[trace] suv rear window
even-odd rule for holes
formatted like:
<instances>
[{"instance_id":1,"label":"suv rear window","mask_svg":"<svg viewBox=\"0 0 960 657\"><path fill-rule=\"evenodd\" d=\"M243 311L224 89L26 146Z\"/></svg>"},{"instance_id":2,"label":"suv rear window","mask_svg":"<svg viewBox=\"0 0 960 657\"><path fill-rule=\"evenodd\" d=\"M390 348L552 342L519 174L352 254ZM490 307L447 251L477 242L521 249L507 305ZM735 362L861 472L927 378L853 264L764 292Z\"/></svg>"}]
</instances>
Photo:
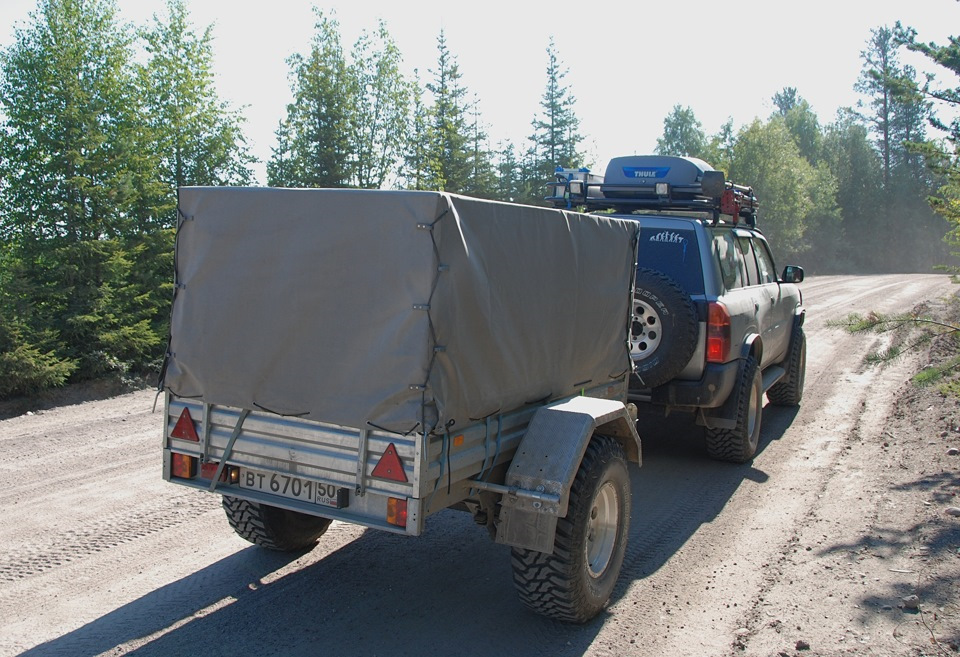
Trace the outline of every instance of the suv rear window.
<instances>
[{"instance_id":1,"label":"suv rear window","mask_svg":"<svg viewBox=\"0 0 960 657\"><path fill-rule=\"evenodd\" d=\"M691 295L704 294L704 286L698 246L697 235L692 226L678 221L676 227L641 226L638 258L640 267L647 267L663 273L672 279Z\"/></svg>"}]
</instances>

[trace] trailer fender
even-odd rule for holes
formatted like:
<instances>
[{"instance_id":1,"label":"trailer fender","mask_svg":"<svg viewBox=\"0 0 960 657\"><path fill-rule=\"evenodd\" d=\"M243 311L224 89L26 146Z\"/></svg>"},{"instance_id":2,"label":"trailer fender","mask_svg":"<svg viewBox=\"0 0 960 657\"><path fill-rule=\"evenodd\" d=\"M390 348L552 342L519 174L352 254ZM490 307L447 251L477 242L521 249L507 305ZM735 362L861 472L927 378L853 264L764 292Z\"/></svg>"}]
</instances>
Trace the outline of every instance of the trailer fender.
<instances>
[{"instance_id":1,"label":"trailer fender","mask_svg":"<svg viewBox=\"0 0 960 657\"><path fill-rule=\"evenodd\" d=\"M640 439L636 430L635 419L621 401L585 397L576 397L569 400L545 406L537 411L531 420L508 470L504 483L510 490L502 496L496 542L552 554L558 518L567 515L571 487L587 447L594 433L615 437L620 442L629 461L640 463Z\"/></svg>"}]
</instances>

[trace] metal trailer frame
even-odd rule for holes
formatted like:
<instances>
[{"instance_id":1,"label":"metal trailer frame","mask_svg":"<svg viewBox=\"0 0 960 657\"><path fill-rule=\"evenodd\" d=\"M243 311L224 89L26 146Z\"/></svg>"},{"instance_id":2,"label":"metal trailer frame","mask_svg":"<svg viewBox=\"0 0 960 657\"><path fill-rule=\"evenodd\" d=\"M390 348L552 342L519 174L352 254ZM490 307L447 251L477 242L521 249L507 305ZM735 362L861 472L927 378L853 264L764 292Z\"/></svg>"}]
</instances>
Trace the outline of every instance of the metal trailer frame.
<instances>
[{"instance_id":1,"label":"metal trailer frame","mask_svg":"<svg viewBox=\"0 0 960 657\"><path fill-rule=\"evenodd\" d=\"M357 429L265 412L221 406L166 394L163 445L163 477L170 482L264 504L415 537L424 531L426 518L446 508L455 507L473 512L476 519L491 528L497 542L552 553L557 518L566 515L566 500L581 460L594 431L617 438L630 461L640 463L640 439L635 429L636 408L625 404L628 379L624 376L569 398L548 404L530 405L493 416L454 432L401 435L374 429ZM226 468L240 468L337 487L340 507L320 505L230 483L223 477ZM392 445L399 458L407 481L393 481L372 475L380 460ZM175 476L171 464L173 453L197 458L195 474L188 478ZM407 518L405 527L387 523L389 498L406 500ZM173 436L186 408L199 441ZM499 502L502 518L495 517Z\"/></svg>"}]
</instances>

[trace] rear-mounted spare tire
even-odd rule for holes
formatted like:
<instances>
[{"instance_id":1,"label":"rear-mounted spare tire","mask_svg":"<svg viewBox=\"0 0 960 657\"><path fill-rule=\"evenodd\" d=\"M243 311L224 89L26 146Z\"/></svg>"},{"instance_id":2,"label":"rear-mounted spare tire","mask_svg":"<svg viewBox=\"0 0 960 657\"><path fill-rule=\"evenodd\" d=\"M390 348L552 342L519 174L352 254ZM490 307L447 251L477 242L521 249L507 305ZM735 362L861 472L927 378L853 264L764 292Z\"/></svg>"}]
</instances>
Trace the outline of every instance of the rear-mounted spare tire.
<instances>
[{"instance_id":1,"label":"rear-mounted spare tire","mask_svg":"<svg viewBox=\"0 0 960 657\"><path fill-rule=\"evenodd\" d=\"M653 388L668 382L683 370L695 351L699 330L696 308L692 300L676 282L658 271L642 268L637 271L636 286L630 335L630 352L635 364L636 376L640 388Z\"/></svg>"}]
</instances>

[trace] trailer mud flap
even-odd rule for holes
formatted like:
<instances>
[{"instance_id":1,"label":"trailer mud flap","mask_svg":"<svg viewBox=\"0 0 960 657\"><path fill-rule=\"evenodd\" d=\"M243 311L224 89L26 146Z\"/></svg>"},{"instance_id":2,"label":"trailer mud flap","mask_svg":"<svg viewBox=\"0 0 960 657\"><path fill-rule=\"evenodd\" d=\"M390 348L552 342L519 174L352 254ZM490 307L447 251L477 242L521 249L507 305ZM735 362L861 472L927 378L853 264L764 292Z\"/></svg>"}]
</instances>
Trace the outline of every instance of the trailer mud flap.
<instances>
[{"instance_id":1,"label":"trailer mud flap","mask_svg":"<svg viewBox=\"0 0 960 657\"><path fill-rule=\"evenodd\" d=\"M558 518L566 516L571 487L591 437L596 432L616 437L622 443L629 460L640 463L640 440L633 420L622 402L588 397L577 397L567 401L543 407L535 413L519 446L506 476L505 485L511 490L503 495L496 538L497 543L552 554Z\"/></svg>"}]
</instances>

